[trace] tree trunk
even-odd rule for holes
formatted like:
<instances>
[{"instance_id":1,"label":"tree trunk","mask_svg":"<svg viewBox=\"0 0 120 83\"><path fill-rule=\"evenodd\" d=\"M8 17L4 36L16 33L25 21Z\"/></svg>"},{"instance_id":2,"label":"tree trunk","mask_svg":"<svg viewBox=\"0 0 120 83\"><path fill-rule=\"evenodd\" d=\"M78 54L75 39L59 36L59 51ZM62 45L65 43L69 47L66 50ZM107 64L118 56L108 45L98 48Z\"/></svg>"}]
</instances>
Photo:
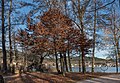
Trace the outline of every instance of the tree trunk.
<instances>
[{"instance_id":1,"label":"tree trunk","mask_svg":"<svg viewBox=\"0 0 120 83\"><path fill-rule=\"evenodd\" d=\"M72 72L71 61L69 48L69 39L68 41L68 60L69 68L70 72Z\"/></svg>"},{"instance_id":2,"label":"tree trunk","mask_svg":"<svg viewBox=\"0 0 120 83\"><path fill-rule=\"evenodd\" d=\"M118 73L118 55L120 54L115 51L116 57L116 73Z\"/></svg>"},{"instance_id":3,"label":"tree trunk","mask_svg":"<svg viewBox=\"0 0 120 83\"><path fill-rule=\"evenodd\" d=\"M56 69L58 73L60 73L58 65L58 58L56 48L55 46L55 52L56 64Z\"/></svg>"},{"instance_id":4,"label":"tree trunk","mask_svg":"<svg viewBox=\"0 0 120 83\"><path fill-rule=\"evenodd\" d=\"M69 49L68 50L68 58L69 68L70 72L72 72L71 61L71 59Z\"/></svg>"},{"instance_id":5,"label":"tree trunk","mask_svg":"<svg viewBox=\"0 0 120 83\"><path fill-rule=\"evenodd\" d=\"M56 63L56 69L59 74L60 72L58 65L58 59L57 52L55 51Z\"/></svg>"},{"instance_id":6,"label":"tree trunk","mask_svg":"<svg viewBox=\"0 0 120 83\"><path fill-rule=\"evenodd\" d=\"M116 73L118 73L118 56L120 55L119 52L119 40L116 40L117 53L116 56Z\"/></svg>"},{"instance_id":7,"label":"tree trunk","mask_svg":"<svg viewBox=\"0 0 120 83\"><path fill-rule=\"evenodd\" d=\"M5 39L5 33L4 20L5 22L4 15L4 0L2 0L2 5L1 3L2 9L2 47L3 59L3 67L4 73L7 73L7 57L6 52Z\"/></svg>"},{"instance_id":8,"label":"tree trunk","mask_svg":"<svg viewBox=\"0 0 120 83\"><path fill-rule=\"evenodd\" d=\"M85 73L86 72L85 63L85 56L83 48L82 48L81 52L82 50L82 73Z\"/></svg>"},{"instance_id":9,"label":"tree trunk","mask_svg":"<svg viewBox=\"0 0 120 83\"><path fill-rule=\"evenodd\" d=\"M12 54L12 48L11 35L11 18L12 6L12 0L10 0L10 7L8 17L8 23L9 35L9 47L10 51L9 49L10 60L10 64L12 64L12 59L13 61Z\"/></svg>"},{"instance_id":10,"label":"tree trunk","mask_svg":"<svg viewBox=\"0 0 120 83\"><path fill-rule=\"evenodd\" d=\"M84 39L85 36L84 31L84 26L82 21L82 17L80 22L82 29L81 30L82 36L82 40L81 41L83 42L81 47L82 59L82 73L85 73L86 72L85 63L85 55L84 51L85 53L84 47L85 49L84 44L85 40Z\"/></svg>"},{"instance_id":11,"label":"tree trunk","mask_svg":"<svg viewBox=\"0 0 120 83\"><path fill-rule=\"evenodd\" d=\"M39 60L40 65L39 66L39 70L43 72L42 65L44 58L45 57L40 57L40 62Z\"/></svg>"},{"instance_id":12,"label":"tree trunk","mask_svg":"<svg viewBox=\"0 0 120 83\"><path fill-rule=\"evenodd\" d=\"M68 71L67 60L66 53L65 51L64 56L64 63L66 71L67 73Z\"/></svg>"},{"instance_id":13,"label":"tree trunk","mask_svg":"<svg viewBox=\"0 0 120 83\"><path fill-rule=\"evenodd\" d=\"M56 69L59 74L60 72L58 65L58 57L56 47L56 40L54 38L54 48L56 61Z\"/></svg>"},{"instance_id":14,"label":"tree trunk","mask_svg":"<svg viewBox=\"0 0 120 83\"><path fill-rule=\"evenodd\" d=\"M44 59L45 58L41 56L40 61L41 66L42 64Z\"/></svg>"},{"instance_id":15,"label":"tree trunk","mask_svg":"<svg viewBox=\"0 0 120 83\"><path fill-rule=\"evenodd\" d=\"M96 0L94 1L95 5L94 18L94 26L93 39L93 49L92 52L93 50L92 54L93 52L92 56L93 54L92 59L92 72L94 72L94 65L95 61L94 56L95 52L95 48L96 36Z\"/></svg>"},{"instance_id":16,"label":"tree trunk","mask_svg":"<svg viewBox=\"0 0 120 83\"><path fill-rule=\"evenodd\" d=\"M79 50L79 72L81 72L81 55Z\"/></svg>"},{"instance_id":17,"label":"tree trunk","mask_svg":"<svg viewBox=\"0 0 120 83\"><path fill-rule=\"evenodd\" d=\"M62 74L64 70L63 67L63 57L61 52L60 55L60 60L61 68L61 72Z\"/></svg>"},{"instance_id":18,"label":"tree trunk","mask_svg":"<svg viewBox=\"0 0 120 83\"><path fill-rule=\"evenodd\" d=\"M113 15L114 18L113 19L114 31L113 30L115 44L117 50L116 61L116 73L118 73L118 61L119 49L119 38L117 38L116 31L116 20L115 15L116 13L114 8L113 12L114 16Z\"/></svg>"}]
</instances>

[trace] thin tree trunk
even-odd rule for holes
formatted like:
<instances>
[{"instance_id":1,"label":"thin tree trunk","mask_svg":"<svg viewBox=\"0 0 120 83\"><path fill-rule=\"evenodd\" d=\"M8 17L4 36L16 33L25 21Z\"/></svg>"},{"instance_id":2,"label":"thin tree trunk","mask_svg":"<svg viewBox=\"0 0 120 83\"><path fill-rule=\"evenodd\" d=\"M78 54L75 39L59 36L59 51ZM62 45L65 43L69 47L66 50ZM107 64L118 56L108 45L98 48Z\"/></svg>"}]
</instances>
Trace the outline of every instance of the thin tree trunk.
<instances>
[{"instance_id":1,"label":"thin tree trunk","mask_svg":"<svg viewBox=\"0 0 120 83\"><path fill-rule=\"evenodd\" d=\"M68 71L67 60L66 53L65 51L64 56L64 61L65 65L64 63L66 70L67 73Z\"/></svg>"},{"instance_id":2,"label":"thin tree trunk","mask_svg":"<svg viewBox=\"0 0 120 83\"><path fill-rule=\"evenodd\" d=\"M95 52L95 48L96 36L96 0L94 2L95 6L94 17L94 26L93 39L93 47L92 54L93 52L92 57L92 72L94 72L94 65L95 61L94 56Z\"/></svg>"},{"instance_id":3,"label":"thin tree trunk","mask_svg":"<svg viewBox=\"0 0 120 83\"><path fill-rule=\"evenodd\" d=\"M69 47L70 43L69 42L69 38L68 40L68 51L67 52L68 56L68 60L69 68L70 72L72 72L71 62L70 51Z\"/></svg>"},{"instance_id":4,"label":"thin tree trunk","mask_svg":"<svg viewBox=\"0 0 120 83\"><path fill-rule=\"evenodd\" d=\"M1 7L2 5L2 47L3 59L3 67L4 73L7 73L7 57L6 52L5 39L5 33L4 20L5 22L4 15L4 0L2 0Z\"/></svg>"},{"instance_id":5,"label":"thin tree trunk","mask_svg":"<svg viewBox=\"0 0 120 83\"><path fill-rule=\"evenodd\" d=\"M114 33L113 31L114 35L115 45L117 50L116 61L116 73L118 73L118 61L119 49L119 39L115 38L117 37L116 32L116 23L115 25L116 21L115 14L115 9L114 9L113 13L114 15L114 19L113 17L114 22L113 26L114 24Z\"/></svg>"},{"instance_id":6,"label":"thin tree trunk","mask_svg":"<svg viewBox=\"0 0 120 83\"><path fill-rule=\"evenodd\" d=\"M43 70L42 69L42 65L44 58L45 57L40 57L39 64L40 62L39 68L42 72Z\"/></svg>"},{"instance_id":7,"label":"thin tree trunk","mask_svg":"<svg viewBox=\"0 0 120 83\"><path fill-rule=\"evenodd\" d=\"M9 50L10 48L9 52L11 53L9 53L10 57L10 64L12 64L12 59L13 61L12 54L12 48L11 35L11 18L12 6L12 0L10 0L10 7L8 17L8 23L9 27L8 25L9 31Z\"/></svg>"},{"instance_id":8,"label":"thin tree trunk","mask_svg":"<svg viewBox=\"0 0 120 83\"><path fill-rule=\"evenodd\" d=\"M62 73L64 77L65 75L65 63L64 58L62 59L63 63L63 73ZM64 55L63 54L63 56L64 56Z\"/></svg>"},{"instance_id":9,"label":"thin tree trunk","mask_svg":"<svg viewBox=\"0 0 120 83\"><path fill-rule=\"evenodd\" d=\"M116 39L116 45L117 49L116 60L116 73L118 73L118 62L119 50L119 40Z\"/></svg>"},{"instance_id":10,"label":"thin tree trunk","mask_svg":"<svg viewBox=\"0 0 120 83\"><path fill-rule=\"evenodd\" d=\"M85 73L86 72L85 63L85 58L84 49L82 48L81 52L82 50L82 73Z\"/></svg>"},{"instance_id":11,"label":"thin tree trunk","mask_svg":"<svg viewBox=\"0 0 120 83\"><path fill-rule=\"evenodd\" d=\"M118 73L118 60L119 52L118 41L116 44L117 49L116 60L116 73Z\"/></svg>"},{"instance_id":12,"label":"thin tree trunk","mask_svg":"<svg viewBox=\"0 0 120 83\"><path fill-rule=\"evenodd\" d=\"M55 51L56 63L56 69L58 73L60 73L58 65L58 59L57 52Z\"/></svg>"},{"instance_id":13,"label":"thin tree trunk","mask_svg":"<svg viewBox=\"0 0 120 83\"><path fill-rule=\"evenodd\" d=\"M61 52L60 55L60 60L61 68L61 72L62 74L64 70L63 69L63 57Z\"/></svg>"},{"instance_id":14,"label":"thin tree trunk","mask_svg":"<svg viewBox=\"0 0 120 83\"><path fill-rule=\"evenodd\" d=\"M59 74L60 72L58 65L58 57L56 47L56 40L54 38L54 48L56 61L56 69Z\"/></svg>"},{"instance_id":15,"label":"thin tree trunk","mask_svg":"<svg viewBox=\"0 0 120 83\"><path fill-rule=\"evenodd\" d=\"M79 50L79 72L81 72L81 55Z\"/></svg>"},{"instance_id":16,"label":"thin tree trunk","mask_svg":"<svg viewBox=\"0 0 120 83\"><path fill-rule=\"evenodd\" d=\"M71 61L71 59L69 49L68 50L68 58L69 68L70 72L72 72Z\"/></svg>"},{"instance_id":17,"label":"thin tree trunk","mask_svg":"<svg viewBox=\"0 0 120 83\"><path fill-rule=\"evenodd\" d=\"M55 41L54 44L55 48L55 52L56 64L56 69L58 73L60 73L58 65L58 58L56 48Z\"/></svg>"},{"instance_id":18,"label":"thin tree trunk","mask_svg":"<svg viewBox=\"0 0 120 83\"><path fill-rule=\"evenodd\" d=\"M84 44L85 40L84 39L85 35L84 34L84 26L82 21L82 17L81 19L81 23L80 21L82 29L81 30L82 36L82 40L81 41L83 42L81 47L82 59L82 73L85 73L86 72L85 63L85 55L84 51L85 53L84 47L85 49Z\"/></svg>"},{"instance_id":19,"label":"thin tree trunk","mask_svg":"<svg viewBox=\"0 0 120 83\"><path fill-rule=\"evenodd\" d=\"M119 53L117 53L116 56L116 73L118 73L118 57ZM118 50L117 49L117 51L118 51Z\"/></svg>"}]
</instances>

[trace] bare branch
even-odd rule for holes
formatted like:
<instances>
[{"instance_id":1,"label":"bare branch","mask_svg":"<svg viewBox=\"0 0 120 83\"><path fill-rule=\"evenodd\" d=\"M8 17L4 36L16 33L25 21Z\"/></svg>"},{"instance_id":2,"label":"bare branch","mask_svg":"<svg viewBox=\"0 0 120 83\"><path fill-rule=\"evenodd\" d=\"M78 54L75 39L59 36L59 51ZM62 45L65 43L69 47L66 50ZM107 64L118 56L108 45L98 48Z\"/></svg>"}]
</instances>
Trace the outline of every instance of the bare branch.
<instances>
[{"instance_id":1,"label":"bare branch","mask_svg":"<svg viewBox=\"0 0 120 83\"><path fill-rule=\"evenodd\" d=\"M96 9L89 11L85 11L88 12L93 12L93 11L101 9L109 5L114 3L116 0L114 0L110 2Z\"/></svg>"}]
</instances>

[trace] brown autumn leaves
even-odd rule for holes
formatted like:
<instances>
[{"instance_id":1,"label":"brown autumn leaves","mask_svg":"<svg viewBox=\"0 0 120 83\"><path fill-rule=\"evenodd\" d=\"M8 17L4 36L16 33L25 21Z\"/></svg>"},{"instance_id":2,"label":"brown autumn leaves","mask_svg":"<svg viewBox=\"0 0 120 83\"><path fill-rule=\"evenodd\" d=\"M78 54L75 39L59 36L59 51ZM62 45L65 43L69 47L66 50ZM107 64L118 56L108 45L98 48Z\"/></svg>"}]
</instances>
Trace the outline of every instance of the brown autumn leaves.
<instances>
[{"instance_id":1,"label":"brown autumn leaves","mask_svg":"<svg viewBox=\"0 0 120 83\"><path fill-rule=\"evenodd\" d=\"M17 35L16 37L17 41L26 47L33 52L40 55L46 52L49 55L54 55L54 52L56 49L57 53L66 53L69 49L69 52L72 52L73 50L77 52L80 51L82 45L83 47L84 45L84 51L87 53L89 49L92 45L92 40L89 39L85 36L84 38L83 35L77 27L72 21L69 17L65 16L60 10L56 9L51 9L46 12L40 17L40 22L39 22L35 24L31 23L31 20L29 16L27 20L28 28L23 30L21 29L19 30ZM80 39L83 38L85 39Z\"/></svg>"}]
</instances>

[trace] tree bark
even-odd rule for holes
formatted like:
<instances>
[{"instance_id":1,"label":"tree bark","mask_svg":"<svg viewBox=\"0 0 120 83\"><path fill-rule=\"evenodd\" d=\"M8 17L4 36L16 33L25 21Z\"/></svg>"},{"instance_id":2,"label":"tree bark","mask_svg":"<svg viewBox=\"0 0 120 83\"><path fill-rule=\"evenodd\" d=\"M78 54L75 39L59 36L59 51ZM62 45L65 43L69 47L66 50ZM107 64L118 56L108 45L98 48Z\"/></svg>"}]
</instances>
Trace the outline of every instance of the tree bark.
<instances>
[{"instance_id":1,"label":"tree bark","mask_svg":"<svg viewBox=\"0 0 120 83\"><path fill-rule=\"evenodd\" d=\"M79 50L79 72L81 72L81 55Z\"/></svg>"},{"instance_id":2,"label":"tree bark","mask_svg":"<svg viewBox=\"0 0 120 83\"><path fill-rule=\"evenodd\" d=\"M115 13L116 13L114 8L113 12L113 16L114 14L113 19L113 24L114 30L113 31L115 44L117 50L116 61L116 73L118 73L118 61L119 49L119 37L117 40L116 29L116 22Z\"/></svg>"},{"instance_id":3,"label":"tree bark","mask_svg":"<svg viewBox=\"0 0 120 83\"><path fill-rule=\"evenodd\" d=\"M60 60L61 68L61 72L62 74L64 70L63 67L63 57L61 52L60 55Z\"/></svg>"},{"instance_id":4,"label":"tree bark","mask_svg":"<svg viewBox=\"0 0 120 83\"><path fill-rule=\"evenodd\" d=\"M5 22L4 15L4 0L2 0L1 7L2 5L2 47L3 59L3 67L4 73L7 73L7 57L6 52L5 39L5 31L4 20Z\"/></svg>"},{"instance_id":5,"label":"tree bark","mask_svg":"<svg viewBox=\"0 0 120 83\"><path fill-rule=\"evenodd\" d=\"M85 63L85 58L84 49L82 48L81 52L82 50L82 73L84 74L86 72Z\"/></svg>"},{"instance_id":6,"label":"tree bark","mask_svg":"<svg viewBox=\"0 0 120 83\"><path fill-rule=\"evenodd\" d=\"M59 74L60 72L58 65L58 57L56 47L56 42L54 38L54 48L56 61L56 69Z\"/></svg>"},{"instance_id":7,"label":"tree bark","mask_svg":"<svg viewBox=\"0 0 120 83\"><path fill-rule=\"evenodd\" d=\"M55 53L56 63L56 69L59 74L60 72L58 65L58 58L56 50L55 49Z\"/></svg>"},{"instance_id":8,"label":"tree bark","mask_svg":"<svg viewBox=\"0 0 120 83\"><path fill-rule=\"evenodd\" d=\"M68 58L69 68L70 72L72 72L71 61L71 59L69 49L68 50Z\"/></svg>"},{"instance_id":9,"label":"tree bark","mask_svg":"<svg viewBox=\"0 0 120 83\"><path fill-rule=\"evenodd\" d=\"M117 52L118 52L116 56L116 73L118 73L118 60L119 50L117 45Z\"/></svg>"},{"instance_id":10,"label":"tree bark","mask_svg":"<svg viewBox=\"0 0 120 83\"><path fill-rule=\"evenodd\" d=\"M82 34L82 41L83 42L81 47L81 53L82 53L82 73L85 73L86 72L86 68L85 68L85 53L84 52L86 51L84 49L86 47L84 46L85 40L84 40L85 34L84 34L84 26L82 20L81 21L80 23L81 23L81 27L83 28L81 29L81 34ZM82 19L82 18L81 18Z\"/></svg>"},{"instance_id":11,"label":"tree bark","mask_svg":"<svg viewBox=\"0 0 120 83\"><path fill-rule=\"evenodd\" d=\"M44 59L45 58L41 56L40 59L40 65L42 65Z\"/></svg>"},{"instance_id":12,"label":"tree bark","mask_svg":"<svg viewBox=\"0 0 120 83\"><path fill-rule=\"evenodd\" d=\"M12 0L10 0L10 7L8 17L8 23L9 35L9 47L10 51L9 49L10 60L10 64L12 64L13 57L12 56L12 48L11 35L11 18L12 6Z\"/></svg>"},{"instance_id":13,"label":"tree bark","mask_svg":"<svg viewBox=\"0 0 120 83\"><path fill-rule=\"evenodd\" d=\"M68 55L68 59L69 69L71 73L72 71L71 62L70 51L69 47L70 43L69 42L69 38L68 40L68 52L67 50Z\"/></svg>"},{"instance_id":14,"label":"tree bark","mask_svg":"<svg viewBox=\"0 0 120 83\"><path fill-rule=\"evenodd\" d=\"M94 58L95 54L94 56L95 52L95 48L96 36L96 0L94 2L95 6L94 17L94 26L93 39L93 47L92 54L93 52L92 57L92 72L94 72L94 67L95 59Z\"/></svg>"},{"instance_id":15,"label":"tree bark","mask_svg":"<svg viewBox=\"0 0 120 83\"><path fill-rule=\"evenodd\" d=\"M67 73L68 71L67 61L66 52L64 52L64 53L64 63L66 70Z\"/></svg>"},{"instance_id":16,"label":"tree bark","mask_svg":"<svg viewBox=\"0 0 120 83\"><path fill-rule=\"evenodd\" d=\"M44 57L40 57L40 62L39 60L40 66L39 64L39 69L43 71L42 66L42 62L43 64Z\"/></svg>"}]
</instances>

